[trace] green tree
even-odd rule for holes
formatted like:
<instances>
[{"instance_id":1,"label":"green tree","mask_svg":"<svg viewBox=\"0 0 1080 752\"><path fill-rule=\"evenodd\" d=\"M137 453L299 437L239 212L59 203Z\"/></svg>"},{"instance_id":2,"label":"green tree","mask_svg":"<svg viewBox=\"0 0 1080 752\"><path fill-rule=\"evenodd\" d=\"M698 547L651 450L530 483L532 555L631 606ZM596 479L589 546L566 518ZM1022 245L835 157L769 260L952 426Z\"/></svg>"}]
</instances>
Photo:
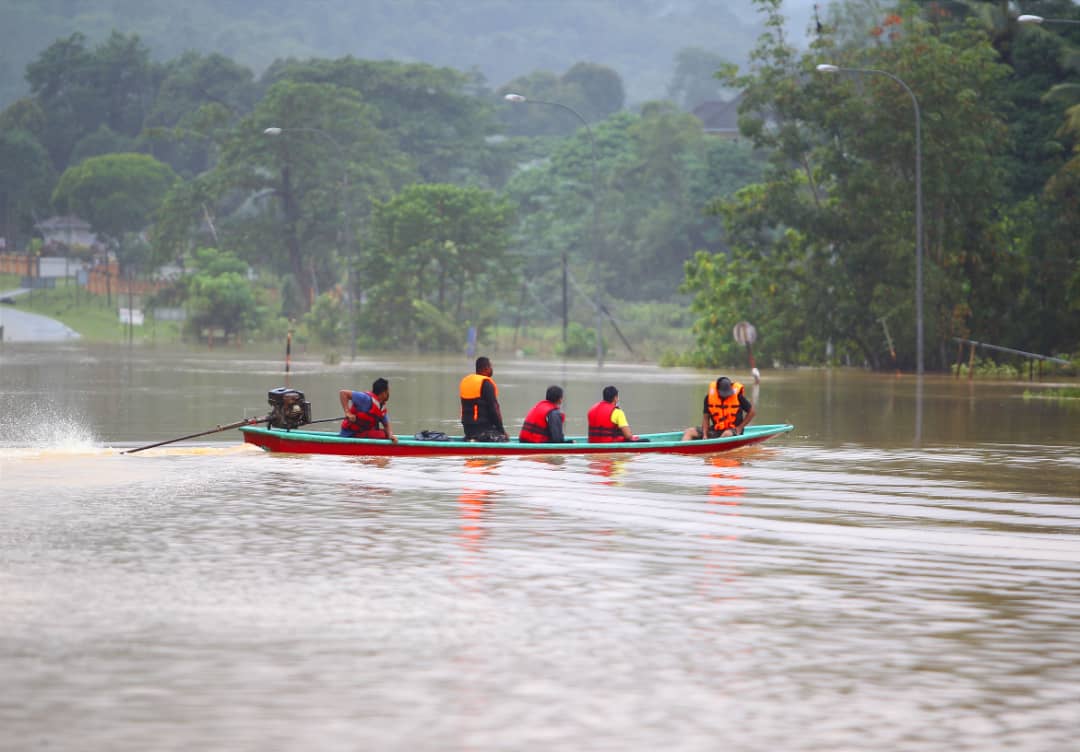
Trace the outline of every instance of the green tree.
<instances>
[{"instance_id":1,"label":"green tree","mask_svg":"<svg viewBox=\"0 0 1080 752\"><path fill-rule=\"evenodd\" d=\"M692 110L703 102L730 99L730 91L717 77L717 73L728 66L729 62L720 54L701 47L687 47L679 51L675 59L676 65L667 92L669 98L685 110Z\"/></svg>"},{"instance_id":2,"label":"green tree","mask_svg":"<svg viewBox=\"0 0 1080 752\"><path fill-rule=\"evenodd\" d=\"M600 120L621 110L625 103L625 94L622 80L618 73L610 67L594 63L577 62L561 78L562 87L580 92L582 113L587 120Z\"/></svg>"},{"instance_id":3,"label":"green tree","mask_svg":"<svg viewBox=\"0 0 1080 752\"><path fill-rule=\"evenodd\" d=\"M108 154L87 159L62 174L53 195L53 203L61 210L79 215L91 224L95 232L116 242L123 256L124 249L121 243L125 233L139 232L151 224L167 193L177 178L171 168L144 154Z\"/></svg>"},{"instance_id":4,"label":"green tree","mask_svg":"<svg viewBox=\"0 0 1080 752\"><path fill-rule=\"evenodd\" d=\"M763 166L747 145L705 136L697 118L675 110L669 103L647 103L640 116L625 112L614 115L592 129L597 157L595 186L593 180L593 155L588 135L580 130L573 138L554 141L547 159L529 161L509 182L506 191L518 206L519 223L514 241L526 260L529 278L539 293L549 297L561 283L561 257L566 254L574 274L595 293L598 288L628 300L666 299L675 294L682 279L682 265L697 249L722 250L726 247L720 219L705 212L713 197L727 195L760 177Z\"/></svg>"},{"instance_id":5,"label":"green tree","mask_svg":"<svg viewBox=\"0 0 1080 752\"><path fill-rule=\"evenodd\" d=\"M186 327L191 334L199 338L205 329L222 329L227 337L256 329L264 317L251 284L246 277L247 265L232 253L212 248L202 248L193 253L193 265L197 271L186 280L187 293L186 308L188 314Z\"/></svg>"},{"instance_id":6,"label":"green tree","mask_svg":"<svg viewBox=\"0 0 1080 752\"><path fill-rule=\"evenodd\" d=\"M405 159L395 150L391 139L374 124L375 112L352 91L333 85L282 81L272 86L251 115L243 119L222 138L221 158L213 170L172 193L161 218L172 248L178 248L192 228L210 218L220 241L250 263L264 265L287 277L285 285L300 291L298 296L287 296L286 316L297 317L309 309L316 295L342 281L347 261L357 256L355 236L374 197L388 194L410 174ZM352 238L344 238L345 216L349 216ZM283 129L277 136L264 133L270 127Z\"/></svg>"},{"instance_id":7,"label":"green tree","mask_svg":"<svg viewBox=\"0 0 1080 752\"><path fill-rule=\"evenodd\" d=\"M602 120L620 111L626 101L621 79L615 71L605 66L588 63L577 63L561 76L545 71L537 71L514 79L497 89L496 93L500 100L508 93L520 94L533 101L545 101L559 104L578 113L588 122ZM505 130L514 135L570 135L580 127L580 121L571 113L557 107L539 106L504 105L500 114Z\"/></svg>"},{"instance_id":8,"label":"green tree","mask_svg":"<svg viewBox=\"0 0 1080 752\"><path fill-rule=\"evenodd\" d=\"M484 139L494 131L492 107L472 91L473 79L459 71L418 63L363 60L346 57L333 60L285 61L275 64L262 76L265 84L285 82L333 85L359 94L359 100L372 106L371 115L375 125L396 141L396 150L410 158L420 179L430 182L475 182L475 177L490 174L491 151Z\"/></svg>"},{"instance_id":9,"label":"green tree","mask_svg":"<svg viewBox=\"0 0 1080 752\"><path fill-rule=\"evenodd\" d=\"M189 178L199 175L212 167L216 144L224 131L253 110L258 97L258 90L250 70L219 54L201 55L191 51L163 65L162 82L144 124L144 137L148 139L153 156L168 163L179 173Z\"/></svg>"},{"instance_id":10,"label":"green tree","mask_svg":"<svg viewBox=\"0 0 1080 752\"><path fill-rule=\"evenodd\" d=\"M362 310L362 327L375 344L408 343L423 349L440 349L461 344L467 323L482 326L492 322L498 312L498 302L512 285L516 265L508 253L508 233L513 215L510 204L483 189L442 184L411 185L386 202L376 202L371 223L371 251L366 262L363 277L367 301Z\"/></svg>"},{"instance_id":11,"label":"green tree","mask_svg":"<svg viewBox=\"0 0 1080 752\"><path fill-rule=\"evenodd\" d=\"M740 108L741 131L772 156L763 185L717 207L723 213L742 262L725 273L749 276L731 288L741 294L740 308L763 310L758 331L796 320L798 336L776 358L823 360L825 343L832 341L840 351L852 348L875 368L885 365L884 318L897 342L902 367L914 363L914 117L911 99L897 83L882 75L827 77L812 72L824 56L843 67L889 71L904 80L917 95L922 111L924 172L926 317L929 360L943 366L944 348L957 310L975 311L985 325L1004 290L1008 264L995 208L1003 196L1002 176L992 157L1004 144L1005 130L997 111L999 86L1006 72L983 33L971 26L941 31L914 15L885 17L888 34L877 30L867 44L839 50L828 33L819 38L813 51L800 56L784 41L778 1L761 0L768 29L753 57L755 70L730 81L745 92ZM699 357L712 358L707 342L699 341ZM761 296L779 284L782 295ZM691 264L688 280L702 278ZM719 321L720 328L728 331L735 321Z\"/></svg>"},{"instance_id":12,"label":"green tree","mask_svg":"<svg viewBox=\"0 0 1080 752\"><path fill-rule=\"evenodd\" d=\"M158 71L149 58L149 52L136 35L126 36L115 31L107 40L92 50L87 48L85 36L79 33L53 43L33 62L28 65L26 76L33 94L45 113L45 124L41 138L59 171L66 168L79 141L103 125L116 134L134 139L142 129L145 116L156 92Z\"/></svg>"},{"instance_id":13,"label":"green tree","mask_svg":"<svg viewBox=\"0 0 1080 752\"><path fill-rule=\"evenodd\" d=\"M47 152L42 144L28 131L21 129L8 129L0 126L0 220L0 236L5 238L9 249L13 250L19 246L20 233L28 234L36 212L46 213L49 205L49 197L55 178Z\"/></svg>"}]
</instances>

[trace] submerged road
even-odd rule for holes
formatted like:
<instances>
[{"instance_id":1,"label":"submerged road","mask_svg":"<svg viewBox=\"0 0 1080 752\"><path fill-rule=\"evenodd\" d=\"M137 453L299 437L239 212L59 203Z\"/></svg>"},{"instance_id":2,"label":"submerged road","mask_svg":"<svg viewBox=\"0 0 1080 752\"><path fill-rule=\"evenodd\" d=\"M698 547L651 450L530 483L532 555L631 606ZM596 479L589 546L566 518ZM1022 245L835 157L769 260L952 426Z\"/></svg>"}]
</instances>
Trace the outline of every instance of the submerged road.
<instances>
[{"instance_id":1,"label":"submerged road","mask_svg":"<svg viewBox=\"0 0 1080 752\"><path fill-rule=\"evenodd\" d=\"M16 306L8 303L0 303L0 330L2 330L2 341L13 342L52 342L79 339L80 335L69 327L54 319L41 315L18 310ZM0 301L5 298L16 299L30 290L21 288L16 290L0 291Z\"/></svg>"}]
</instances>

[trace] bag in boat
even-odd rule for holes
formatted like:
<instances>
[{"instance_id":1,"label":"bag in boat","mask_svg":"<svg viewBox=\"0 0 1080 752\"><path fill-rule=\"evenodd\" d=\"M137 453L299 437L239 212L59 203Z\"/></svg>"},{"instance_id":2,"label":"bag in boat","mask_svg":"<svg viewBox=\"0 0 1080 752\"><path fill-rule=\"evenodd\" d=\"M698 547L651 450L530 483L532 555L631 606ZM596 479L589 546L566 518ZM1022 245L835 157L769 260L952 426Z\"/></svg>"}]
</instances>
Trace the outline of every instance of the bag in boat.
<instances>
[{"instance_id":1,"label":"bag in boat","mask_svg":"<svg viewBox=\"0 0 1080 752\"><path fill-rule=\"evenodd\" d=\"M445 433L440 431L422 430L414 434L414 439L421 441L452 441L451 437Z\"/></svg>"}]
</instances>

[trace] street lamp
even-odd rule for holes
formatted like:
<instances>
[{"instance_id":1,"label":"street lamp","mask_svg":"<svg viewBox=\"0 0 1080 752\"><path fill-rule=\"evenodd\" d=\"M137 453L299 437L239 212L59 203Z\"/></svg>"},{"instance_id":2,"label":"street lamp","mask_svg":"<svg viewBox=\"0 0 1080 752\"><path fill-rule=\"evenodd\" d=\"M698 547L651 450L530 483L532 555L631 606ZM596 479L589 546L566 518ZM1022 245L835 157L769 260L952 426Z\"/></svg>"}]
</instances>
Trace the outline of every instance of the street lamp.
<instances>
[{"instance_id":1,"label":"street lamp","mask_svg":"<svg viewBox=\"0 0 1080 752\"><path fill-rule=\"evenodd\" d=\"M597 176L597 154L592 132L587 121L578 111L566 105L556 102L533 99L529 99L518 93L509 93L504 96L505 101L516 104L538 104L558 107L571 113L584 125L590 144L592 160L591 165L592 182L593 186L591 207L592 211L591 248L594 266L600 262L597 257L598 217L597 207L599 188L599 184ZM597 322L596 330L597 344L596 342L598 364L602 366L603 350L601 331L601 318L599 305L594 302ZM567 339L567 318L565 290L566 261L564 254L563 265L564 282L563 341L565 347Z\"/></svg>"},{"instance_id":2,"label":"street lamp","mask_svg":"<svg viewBox=\"0 0 1080 752\"><path fill-rule=\"evenodd\" d=\"M318 128L306 127L285 128L277 127L268 127L262 132L266 135L277 136L286 131L295 132L311 132L323 137L331 143L337 151L342 168L342 183L343 187L341 200L344 231L343 243L345 244L347 263L347 290L350 346L350 359L356 359L356 331L353 276L353 255L350 251L351 247L351 236L348 194L349 187L347 166L344 148L330 134Z\"/></svg>"},{"instance_id":3,"label":"street lamp","mask_svg":"<svg viewBox=\"0 0 1080 752\"><path fill-rule=\"evenodd\" d=\"M1018 17L1016 22L1023 24L1035 24L1040 25L1044 23L1053 23L1080 24L1080 20L1074 19L1046 18L1035 15L1029 15L1025 14Z\"/></svg>"},{"instance_id":4,"label":"street lamp","mask_svg":"<svg viewBox=\"0 0 1080 752\"><path fill-rule=\"evenodd\" d=\"M916 201L916 320L917 374L922 377L924 370L924 334L923 311L923 210L921 164L921 119L918 101L913 91L901 78L889 72L877 69L845 68L830 64L818 64L816 70L822 73L833 73L844 72L877 74L886 76L902 86L910 97L914 108L915 126L915 167Z\"/></svg>"}]
</instances>

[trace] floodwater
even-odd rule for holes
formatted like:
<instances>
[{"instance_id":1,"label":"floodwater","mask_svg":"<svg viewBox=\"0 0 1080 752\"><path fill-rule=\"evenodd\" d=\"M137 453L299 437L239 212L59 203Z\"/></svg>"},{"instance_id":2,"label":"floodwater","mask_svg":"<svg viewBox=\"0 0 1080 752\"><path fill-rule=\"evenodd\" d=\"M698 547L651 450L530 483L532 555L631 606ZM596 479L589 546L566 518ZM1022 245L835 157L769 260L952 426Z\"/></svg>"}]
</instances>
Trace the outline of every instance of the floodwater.
<instances>
[{"instance_id":1,"label":"floodwater","mask_svg":"<svg viewBox=\"0 0 1080 752\"><path fill-rule=\"evenodd\" d=\"M84 345L3 345L0 355L0 750L732 750L775 751L1074 750L1080 728L1080 405L1023 396L1048 386L824 371L765 371L756 399L760 423L793 422L795 430L763 445L714 456L390 459L270 455L242 444L235 429L126 456L120 450L205 430L267 412L266 391L286 383L279 357L232 350L169 352ZM569 432L584 431L584 414L607 382L618 385L634 431L644 433L696 424L708 374L643 366L522 362L493 355L504 411L514 427L551 382L566 387ZM288 384L305 392L318 419L336 416L336 390L388 376L396 431L455 430L456 382L468 369L467 361L364 358L338 366L295 358Z\"/></svg>"}]
</instances>

